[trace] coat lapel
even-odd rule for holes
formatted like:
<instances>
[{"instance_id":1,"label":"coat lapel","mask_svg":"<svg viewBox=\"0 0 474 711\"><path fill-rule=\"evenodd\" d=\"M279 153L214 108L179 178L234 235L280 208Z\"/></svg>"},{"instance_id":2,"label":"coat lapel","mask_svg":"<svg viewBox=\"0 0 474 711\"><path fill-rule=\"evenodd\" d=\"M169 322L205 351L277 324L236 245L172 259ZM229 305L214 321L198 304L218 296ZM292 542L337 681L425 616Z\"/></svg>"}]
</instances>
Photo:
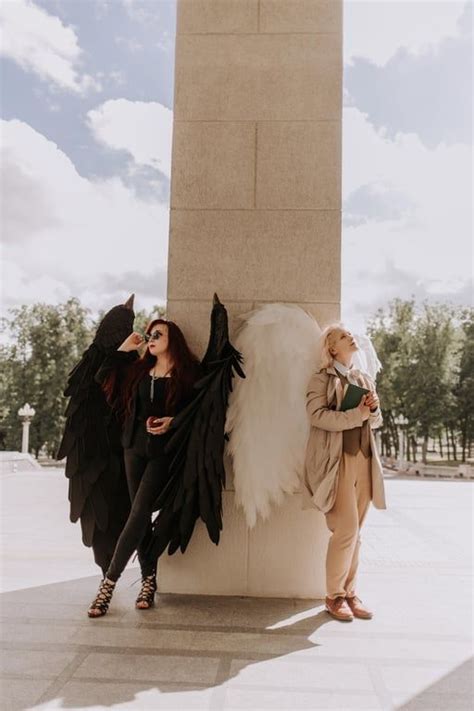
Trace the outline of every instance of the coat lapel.
<instances>
[{"instance_id":1,"label":"coat lapel","mask_svg":"<svg viewBox=\"0 0 474 711\"><path fill-rule=\"evenodd\" d=\"M333 376L333 377L329 379L327 397L328 403L332 403L335 398L336 402L336 409L339 410L341 406L343 398L343 386L339 377L338 376L335 367L331 366L326 369L327 373Z\"/></svg>"}]
</instances>

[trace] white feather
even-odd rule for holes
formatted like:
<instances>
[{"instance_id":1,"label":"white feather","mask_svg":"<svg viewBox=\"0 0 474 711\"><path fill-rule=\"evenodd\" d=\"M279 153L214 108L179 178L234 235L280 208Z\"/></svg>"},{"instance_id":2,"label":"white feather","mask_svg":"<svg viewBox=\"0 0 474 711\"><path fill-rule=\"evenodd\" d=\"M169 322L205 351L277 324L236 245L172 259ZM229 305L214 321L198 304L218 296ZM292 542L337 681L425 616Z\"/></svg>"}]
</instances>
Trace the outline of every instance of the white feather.
<instances>
[{"instance_id":1,"label":"white feather","mask_svg":"<svg viewBox=\"0 0 474 711\"><path fill-rule=\"evenodd\" d=\"M254 527L258 514L264 519L268 517L272 504L280 505L286 493L293 493L299 488L309 430L309 422L305 407L307 386L316 365L316 347L321 330L313 316L298 306L282 304L268 304L240 317L243 322L232 343L243 354L246 379L235 379L227 413L226 430L231 436L226 448L233 461L236 503L244 509L248 527Z\"/></svg>"},{"instance_id":2,"label":"white feather","mask_svg":"<svg viewBox=\"0 0 474 711\"><path fill-rule=\"evenodd\" d=\"M354 353L353 360L354 367L366 373L375 381L377 374L382 367L382 364L378 357L372 342L368 336L359 334L354 334L354 337L359 348L359 350Z\"/></svg>"}]
</instances>

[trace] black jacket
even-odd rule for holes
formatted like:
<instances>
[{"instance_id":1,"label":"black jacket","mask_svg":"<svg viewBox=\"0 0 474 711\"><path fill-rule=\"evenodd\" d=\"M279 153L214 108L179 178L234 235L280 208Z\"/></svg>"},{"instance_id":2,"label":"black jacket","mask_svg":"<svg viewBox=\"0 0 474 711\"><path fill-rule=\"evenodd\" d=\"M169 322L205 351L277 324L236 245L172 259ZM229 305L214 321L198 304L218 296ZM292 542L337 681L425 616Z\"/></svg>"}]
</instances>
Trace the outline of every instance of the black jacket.
<instances>
[{"instance_id":1,"label":"black jacket","mask_svg":"<svg viewBox=\"0 0 474 711\"><path fill-rule=\"evenodd\" d=\"M95 380L101 387L114 371L116 379L115 389L118 390L122 384L125 373L128 367L139 357L137 351L128 352L124 351L114 350L107 355L95 376ZM137 423L136 415L137 405L137 391L136 387L131 400L131 406L130 413L127 414L122 424L121 433L121 443L124 448L129 448L133 445L133 440ZM195 397L192 391L179 400L174 409L174 415L183 409ZM162 446L157 446L163 444L165 440L161 439L167 435L160 435L160 443L157 439L158 436L150 436L150 442L156 441L156 447L150 448L162 451Z\"/></svg>"}]
</instances>

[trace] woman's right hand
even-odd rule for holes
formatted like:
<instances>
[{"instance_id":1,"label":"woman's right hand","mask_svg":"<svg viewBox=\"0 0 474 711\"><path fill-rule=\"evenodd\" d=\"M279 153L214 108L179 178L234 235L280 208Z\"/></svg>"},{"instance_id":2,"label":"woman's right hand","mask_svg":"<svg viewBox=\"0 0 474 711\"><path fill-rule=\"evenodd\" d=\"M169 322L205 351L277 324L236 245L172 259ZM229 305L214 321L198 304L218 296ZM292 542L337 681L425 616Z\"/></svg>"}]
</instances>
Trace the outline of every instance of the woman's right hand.
<instances>
[{"instance_id":1,"label":"woman's right hand","mask_svg":"<svg viewBox=\"0 0 474 711\"><path fill-rule=\"evenodd\" d=\"M361 400L358 406L357 406L360 411L361 411L362 415L364 421L368 419L370 415L370 408L369 406L365 404L367 396L368 395L364 395Z\"/></svg>"},{"instance_id":2,"label":"woman's right hand","mask_svg":"<svg viewBox=\"0 0 474 711\"><path fill-rule=\"evenodd\" d=\"M133 332L127 337L117 350L121 351L130 352L136 350L145 342L143 336L137 332Z\"/></svg>"}]
</instances>

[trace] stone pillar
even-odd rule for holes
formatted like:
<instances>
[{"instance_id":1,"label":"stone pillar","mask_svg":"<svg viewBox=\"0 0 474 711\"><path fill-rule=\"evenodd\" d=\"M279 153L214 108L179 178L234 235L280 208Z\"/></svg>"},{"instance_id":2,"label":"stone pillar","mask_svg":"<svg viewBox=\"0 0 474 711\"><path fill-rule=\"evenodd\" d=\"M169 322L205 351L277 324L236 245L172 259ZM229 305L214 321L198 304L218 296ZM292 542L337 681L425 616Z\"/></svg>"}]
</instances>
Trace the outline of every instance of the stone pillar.
<instances>
[{"instance_id":1,"label":"stone pillar","mask_svg":"<svg viewBox=\"0 0 474 711\"><path fill-rule=\"evenodd\" d=\"M342 53L342 0L178 0L168 279L168 316L180 323L192 347L202 355L208 336L212 295L215 290L229 311L231 335L238 315L266 302L298 303L311 311L322 325L340 316ZM328 535L322 513L300 510L300 497L296 494L267 521L248 532L241 512L234 508L231 476L224 498L224 533L216 549L200 524L185 555L163 556L159 578L161 591L276 596L317 597L324 595L324 559Z\"/></svg>"}]
</instances>

